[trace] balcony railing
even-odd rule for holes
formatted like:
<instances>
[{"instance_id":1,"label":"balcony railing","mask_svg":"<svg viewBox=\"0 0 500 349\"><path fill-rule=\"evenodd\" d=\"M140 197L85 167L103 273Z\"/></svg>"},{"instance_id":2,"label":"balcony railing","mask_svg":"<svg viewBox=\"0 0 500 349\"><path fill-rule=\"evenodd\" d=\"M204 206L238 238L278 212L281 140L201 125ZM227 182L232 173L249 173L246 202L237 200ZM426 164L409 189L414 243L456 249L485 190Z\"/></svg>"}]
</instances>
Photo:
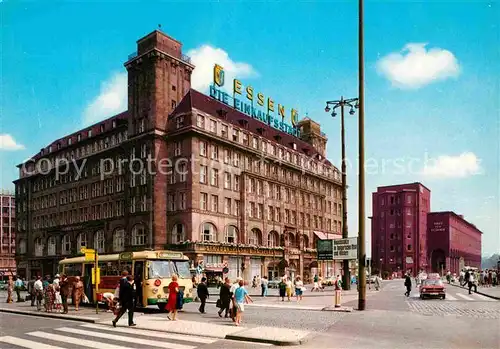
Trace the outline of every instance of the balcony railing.
<instances>
[{"instance_id":1,"label":"balcony railing","mask_svg":"<svg viewBox=\"0 0 500 349\"><path fill-rule=\"evenodd\" d=\"M189 64L191 64L191 57L188 56L184 54L181 55L181 60Z\"/></svg>"}]
</instances>

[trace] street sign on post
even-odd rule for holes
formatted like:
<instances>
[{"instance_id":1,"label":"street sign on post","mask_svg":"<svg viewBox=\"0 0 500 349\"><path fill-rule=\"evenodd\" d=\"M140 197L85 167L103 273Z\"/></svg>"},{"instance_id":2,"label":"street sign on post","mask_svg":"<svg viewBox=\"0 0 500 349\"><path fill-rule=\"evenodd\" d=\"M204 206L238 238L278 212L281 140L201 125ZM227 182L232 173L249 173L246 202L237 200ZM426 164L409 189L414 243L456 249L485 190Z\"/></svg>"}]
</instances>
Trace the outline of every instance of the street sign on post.
<instances>
[{"instance_id":1,"label":"street sign on post","mask_svg":"<svg viewBox=\"0 0 500 349\"><path fill-rule=\"evenodd\" d=\"M331 239L327 239L325 240L317 240L317 257L318 261L333 260L333 240Z\"/></svg>"},{"instance_id":2,"label":"street sign on post","mask_svg":"<svg viewBox=\"0 0 500 349\"><path fill-rule=\"evenodd\" d=\"M353 237L345 239L333 239L333 258L331 258L335 260L358 259L358 250L357 237Z\"/></svg>"},{"instance_id":3,"label":"street sign on post","mask_svg":"<svg viewBox=\"0 0 500 349\"><path fill-rule=\"evenodd\" d=\"M96 271L95 268L92 268L92 284L99 284L100 282L100 267L99 269L98 267ZM96 283L96 279L97 277L97 281Z\"/></svg>"}]
</instances>

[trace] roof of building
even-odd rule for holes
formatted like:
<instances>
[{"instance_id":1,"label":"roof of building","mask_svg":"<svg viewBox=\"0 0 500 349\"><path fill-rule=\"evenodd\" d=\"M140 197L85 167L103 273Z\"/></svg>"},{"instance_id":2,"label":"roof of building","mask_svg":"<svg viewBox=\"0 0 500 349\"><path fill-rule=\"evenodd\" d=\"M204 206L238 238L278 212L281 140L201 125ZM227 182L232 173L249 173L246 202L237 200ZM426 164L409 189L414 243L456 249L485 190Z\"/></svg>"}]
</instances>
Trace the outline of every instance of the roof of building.
<instances>
[{"instance_id":1,"label":"roof of building","mask_svg":"<svg viewBox=\"0 0 500 349\"><path fill-rule=\"evenodd\" d=\"M452 211L436 211L432 212L428 212L428 216L431 215L449 215L454 217L466 224L468 225L482 234L482 231L477 228L474 224L466 220L463 215L458 214Z\"/></svg>"},{"instance_id":2,"label":"roof of building","mask_svg":"<svg viewBox=\"0 0 500 349\"><path fill-rule=\"evenodd\" d=\"M419 185L425 188L429 191L431 191L431 190L420 182L415 182L411 183L393 184L392 185L382 186L377 187L377 191L379 191L381 189L386 189L393 188L402 187L406 186Z\"/></svg>"},{"instance_id":3,"label":"roof of building","mask_svg":"<svg viewBox=\"0 0 500 349\"><path fill-rule=\"evenodd\" d=\"M293 144L296 143L296 151L322 162L326 165L330 166L333 164L316 151L312 145L300 139L289 134L273 128L223 103L196 90L191 89L181 101L171 115L172 116L184 113L190 112L193 108L214 116L227 122L247 130L252 133L260 135L265 138L278 143L293 150Z\"/></svg>"}]
</instances>

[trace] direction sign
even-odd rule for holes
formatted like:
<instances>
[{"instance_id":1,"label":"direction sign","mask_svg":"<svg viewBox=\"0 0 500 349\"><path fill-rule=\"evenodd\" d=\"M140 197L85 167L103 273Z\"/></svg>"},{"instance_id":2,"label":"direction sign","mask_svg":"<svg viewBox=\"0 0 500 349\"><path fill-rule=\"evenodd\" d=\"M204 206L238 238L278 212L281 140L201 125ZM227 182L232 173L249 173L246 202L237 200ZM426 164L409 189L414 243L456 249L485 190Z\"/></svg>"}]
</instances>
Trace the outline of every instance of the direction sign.
<instances>
[{"instance_id":1,"label":"direction sign","mask_svg":"<svg viewBox=\"0 0 500 349\"><path fill-rule=\"evenodd\" d=\"M95 250L94 249L82 248L81 248L80 252L84 254L89 253L95 253Z\"/></svg>"},{"instance_id":2,"label":"direction sign","mask_svg":"<svg viewBox=\"0 0 500 349\"><path fill-rule=\"evenodd\" d=\"M333 239L333 260L341 260L356 259L358 258L358 254L357 237L350 237L352 238L340 239Z\"/></svg>"},{"instance_id":3,"label":"direction sign","mask_svg":"<svg viewBox=\"0 0 500 349\"><path fill-rule=\"evenodd\" d=\"M325 240L318 240L317 243L317 258L319 261L332 260L333 258L333 240L329 239Z\"/></svg>"},{"instance_id":4,"label":"direction sign","mask_svg":"<svg viewBox=\"0 0 500 349\"><path fill-rule=\"evenodd\" d=\"M85 261L89 262L93 262L95 259L95 253L85 253Z\"/></svg>"}]
</instances>

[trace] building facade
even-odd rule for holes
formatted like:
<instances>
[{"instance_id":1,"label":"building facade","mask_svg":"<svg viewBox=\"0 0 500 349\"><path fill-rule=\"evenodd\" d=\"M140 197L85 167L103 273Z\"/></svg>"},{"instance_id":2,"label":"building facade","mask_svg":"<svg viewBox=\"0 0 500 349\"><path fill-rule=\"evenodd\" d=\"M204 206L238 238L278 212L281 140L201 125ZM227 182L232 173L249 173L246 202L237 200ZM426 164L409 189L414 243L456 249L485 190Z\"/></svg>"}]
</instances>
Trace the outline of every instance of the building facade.
<instances>
[{"instance_id":1,"label":"building facade","mask_svg":"<svg viewBox=\"0 0 500 349\"><path fill-rule=\"evenodd\" d=\"M109 119L53 142L28 161L19 166L19 179L15 181L19 230L17 256L19 263L25 263L28 275L55 273L58 261L63 257L77 255L82 247L94 248L101 253L168 248L180 250L192 258L193 266L203 261L208 274L217 275L227 266L231 277L241 275L248 279L257 275L275 277L285 272L308 277L313 273L338 273L335 265L319 270L316 260L315 239L341 236L341 192L340 173L325 157L327 139L317 123L309 119L302 120L298 126L302 132L302 139L277 130L190 88L193 66L181 50L181 43L159 31L154 31L137 42L137 52L131 55L125 65L128 72L128 110Z\"/></svg>"},{"instance_id":2,"label":"building facade","mask_svg":"<svg viewBox=\"0 0 500 349\"><path fill-rule=\"evenodd\" d=\"M430 190L420 183L407 184L378 187L376 192L372 194L372 259L373 267L377 266L381 272L398 273L409 271L414 275L420 271L427 269L428 264L427 251L427 214L430 210Z\"/></svg>"},{"instance_id":3,"label":"building facade","mask_svg":"<svg viewBox=\"0 0 500 349\"><path fill-rule=\"evenodd\" d=\"M428 216L428 254L430 262L430 270L434 272L444 273L449 270L453 273L458 273L467 266L481 269L481 248L482 232L476 228L477 227L464 219L464 217L453 212L430 212Z\"/></svg>"},{"instance_id":4,"label":"building facade","mask_svg":"<svg viewBox=\"0 0 500 349\"><path fill-rule=\"evenodd\" d=\"M10 275L16 275L16 262L15 258L16 244L16 232L15 197L13 193L4 191L0 191L0 280ZM21 272L19 276L23 276Z\"/></svg>"}]
</instances>

